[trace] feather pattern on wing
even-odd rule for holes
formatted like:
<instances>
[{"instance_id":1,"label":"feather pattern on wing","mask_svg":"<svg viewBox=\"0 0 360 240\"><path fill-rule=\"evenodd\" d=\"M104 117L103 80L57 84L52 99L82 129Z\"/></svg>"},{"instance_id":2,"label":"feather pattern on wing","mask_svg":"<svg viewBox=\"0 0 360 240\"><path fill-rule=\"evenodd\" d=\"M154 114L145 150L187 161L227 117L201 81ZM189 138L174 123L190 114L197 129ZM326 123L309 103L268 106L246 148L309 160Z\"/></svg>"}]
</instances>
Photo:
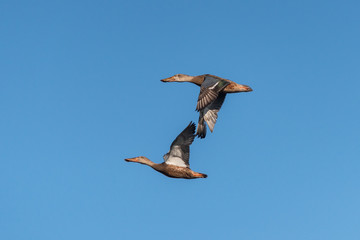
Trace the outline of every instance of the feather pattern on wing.
<instances>
[{"instance_id":1,"label":"feather pattern on wing","mask_svg":"<svg viewBox=\"0 0 360 240\"><path fill-rule=\"evenodd\" d=\"M213 132L214 127L217 120L218 114L219 111L225 99L226 95L226 93L221 92L216 100L202 110L200 112L198 126L197 133L198 137L203 138L205 138L206 134L206 127L204 122L205 120L211 132Z\"/></svg>"},{"instance_id":2,"label":"feather pattern on wing","mask_svg":"<svg viewBox=\"0 0 360 240\"><path fill-rule=\"evenodd\" d=\"M204 81L201 86L200 92L197 103L196 110L199 111L203 109L210 104L216 100L219 94L226 86L230 84L229 82L223 79L214 76L208 75L206 75Z\"/></svg>"},{"instance_id":3,"label":"feather pattern on wing","mask_svg":"<svg viewBox=\"0 0 360 240\"><path fill-rule=\"evenodd\" d=\"M195 137L194 133L195 133L196 126L195 123L191 122L190 123L177 137L173 142L171 145L170 150L167 154L164 155L164 160L166 164L169 164L182 167L189 167L189 161L190 151L189 147L192 143Z\"/></svg>"}]
</instances>

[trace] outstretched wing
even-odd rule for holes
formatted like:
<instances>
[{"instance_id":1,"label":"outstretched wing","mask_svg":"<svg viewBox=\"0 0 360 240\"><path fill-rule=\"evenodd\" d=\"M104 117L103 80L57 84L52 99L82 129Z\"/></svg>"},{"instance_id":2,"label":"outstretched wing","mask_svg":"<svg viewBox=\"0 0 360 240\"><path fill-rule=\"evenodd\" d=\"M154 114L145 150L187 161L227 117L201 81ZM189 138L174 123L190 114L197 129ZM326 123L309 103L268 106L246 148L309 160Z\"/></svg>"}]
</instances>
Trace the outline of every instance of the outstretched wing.
<instances>
[{"instance_id":1,"label":"outstretched wing","mask_svg":"<svg viewBox=\"0 0 360 240\"><path fill-rule=\"evenodd\" d=\"M190 154L189 147L192 143L195 137L195 134L194 136L196 126L195 123L191 122L190 123L176 138L172 143L170 149L168 153L164 155L164 160L166 164L169 164L182 167L189 167L189 158Z\"/></svg>"},{"instance_id":2,"label":"outstretched wing","mask_svg":"<svg viewBox=\"0 0 360 240\"><path fill-rule=\"evenodd\" d=\"M226 93L221 92L218 97L217 99L204 109L204 119L206 122L211 132L213 132L214 127L217 120L218 114L219 111L225 99Z\"/></svg>"},{"instance_id":3,"label":"outstretched wing","mask_svg":"<svg viewBox=\"0 0 360 240\"><path fill-rule=\"evenodd\" d=\"M204 120L207 124L211 132L213 132L214 127L217 120L218 114L219 111L225 99L226 93L222 92L220 92L218 98L209 105L199 112L199 119L198 124L197 131L196 135L200 138L205 138L206 134L206 126Z\"/></svg>"},{"instance_id":4,"label":"outstretched wing","mask_svg":"<svg viewBox=\"0 0 360 240\"><path fill-rule=\"evenodd\" d=\"M210 75L206 75L204 81L201 86L200 92L197 103L196 110L199 111L203 109L217 99L217 98L219 94L226 86L230 84L229 82L223 79Z\"/></svg>"}]
</instances>

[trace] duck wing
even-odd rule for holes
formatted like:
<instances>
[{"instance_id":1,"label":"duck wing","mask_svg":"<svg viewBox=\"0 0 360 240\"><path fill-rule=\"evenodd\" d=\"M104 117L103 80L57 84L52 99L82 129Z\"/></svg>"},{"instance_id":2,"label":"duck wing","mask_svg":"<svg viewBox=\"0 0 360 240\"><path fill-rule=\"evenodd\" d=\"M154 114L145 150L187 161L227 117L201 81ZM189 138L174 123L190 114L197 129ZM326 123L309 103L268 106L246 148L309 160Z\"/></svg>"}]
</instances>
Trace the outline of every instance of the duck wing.
<instances>
[{"instance_id":1,"label":"duck wing","mask_svg":"<svg viewBox=\"0 0 360 240\"><path fill-rule=\"evenodd\" d=\"M183 167L189 167L189 158L190 154L189 147L192 143L196 135L194 135L196 127L195 123L191 122L190 123L176 138L172 143L170 147L170 151L164 155L164 160L166 164L168 164Z\"/></svg>"},{"instance_id":2,"label":"duck wing","mask_svg":"<svg viewBox=\"0 0 360 240\"><path fill-rule=\"evenodd\" d=\"M213 132L214 127L217 120L219 110L220 110L225 99L226 95L226 93L221 92L218 97L217 99L204 109L204 119L206 122L211 132Z\"/></svg>"},{"instance_id":3,"label":"duck wing","mask_svg":"<svg viewBox=\"0 0 360 240\"><path fill-rule=\"evenodd\" d=\"M211 132L213 132L214 127L218 117L218 113L225 99L226 95L226 93L220 92L218 96L215 101L214 101L209 105L202 110L200 111L198 124L197 131L196 135L200 138L205 138L206 134L205 120Z\"/></svg>"},{"instance_id":4,"label":"duck wing","mask_svg":"<svg viewBox=\"0 0 360 240\"><path fill-rule=\"evenodd\" d=\"M204 110L200 110L199 114L199 118L198 123L196 135L200 138L205 138L207 130L206 127L204 119Z\"/></svg>"},{"instance_id":5,"label":"duck wing","mask_svg":"<svg viewBox=\"0 0 360 240\"><path fill-rule=\"evenodd\" d=\"M230 84L231 83L223 79L216 77L217 76L206 75L204 81L201 86L200 92L197 103L196 110L199 111L203 109L214 101L215 101L219 94L226 86Z\"/></svg>"}]
</instances>

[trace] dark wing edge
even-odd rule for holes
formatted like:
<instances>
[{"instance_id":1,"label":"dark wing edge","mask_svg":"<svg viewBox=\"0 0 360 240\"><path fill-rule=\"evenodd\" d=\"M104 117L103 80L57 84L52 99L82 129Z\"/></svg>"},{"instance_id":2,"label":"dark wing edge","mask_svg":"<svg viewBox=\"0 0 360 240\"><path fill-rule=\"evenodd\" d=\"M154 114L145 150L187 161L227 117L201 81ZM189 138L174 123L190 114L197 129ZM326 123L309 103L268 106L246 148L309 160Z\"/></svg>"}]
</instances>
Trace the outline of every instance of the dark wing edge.
<instances>
[{"instance_id":1,"label":"dark wing edge","mask_svg":"<svg viewBox=\"0 0 360 240\"><path fill-rule=\"evenodd\" d=\"M201 110L199 114L199 118L198 122L197 131L196 133L197 137L198 137L202 139L206 137L206 127L204 119L204 110Z\"/></svg>"},{"instance_id":2,"label":"dark wing edge","mask_svg":"<svg viewBox=\"0 0 360 240\"><path fill-rule=\"evenodd\" d=\"M176 145L183 146L190 146L192 143L195 137L194 132L195 134L196 124L191 121L187 127L180 133L172 143L170 149L170 151L172 147Z\"/></svg>"}]
</instances>

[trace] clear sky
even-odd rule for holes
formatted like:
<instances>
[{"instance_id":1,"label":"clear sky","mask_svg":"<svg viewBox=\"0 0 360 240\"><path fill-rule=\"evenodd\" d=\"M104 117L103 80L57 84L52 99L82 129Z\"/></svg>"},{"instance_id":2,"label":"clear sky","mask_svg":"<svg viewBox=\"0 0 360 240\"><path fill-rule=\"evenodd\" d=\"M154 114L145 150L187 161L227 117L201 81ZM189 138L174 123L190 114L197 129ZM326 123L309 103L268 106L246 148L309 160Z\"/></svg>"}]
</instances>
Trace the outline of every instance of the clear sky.
<instances>
[{"instance_id":1,"label":"clear sky","mask_svg":"<svg viewBox=\"0 0 360 240\"><path fill-rule=\"evenodd\" d=\"M224 1L173 1L169 0L139 1L0 1L0 238L9 240L98 239L176 239L317 240L360 240L360 71L360 1ZM191 121L197 122L198 116L195 110L199 87L189 83L161 83L161 79L179 73L197 75L209 73L251 86L254 92L228 95L222 108L214 132L202 140L196 139L191 146L190 163L193 170L208 174L208 179L185 180L168 178L144 165L124 162L124 158L146 156L159 164L175 138Z\"/></svg>"}]
</instances>

